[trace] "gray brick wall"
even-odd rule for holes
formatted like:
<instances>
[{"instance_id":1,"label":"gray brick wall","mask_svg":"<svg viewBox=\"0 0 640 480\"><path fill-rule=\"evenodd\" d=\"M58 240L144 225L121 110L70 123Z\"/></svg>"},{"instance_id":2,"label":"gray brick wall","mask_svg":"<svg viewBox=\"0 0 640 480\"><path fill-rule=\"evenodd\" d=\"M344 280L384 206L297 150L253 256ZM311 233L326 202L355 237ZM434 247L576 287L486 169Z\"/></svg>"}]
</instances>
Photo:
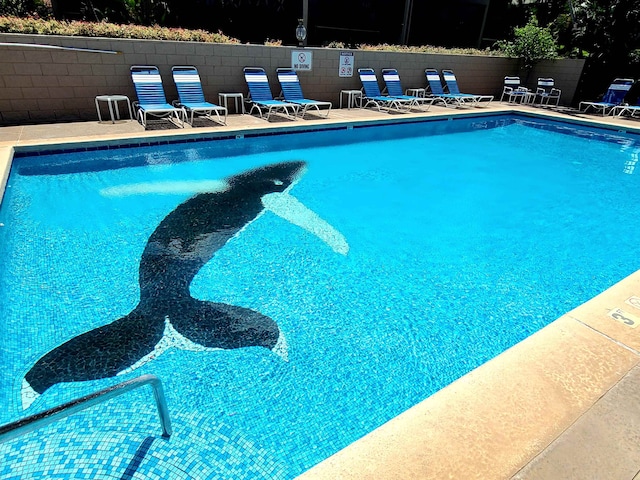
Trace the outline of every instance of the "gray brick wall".
<instances>
[{"instance_id":1,"label":"gray brick wall","mask_svg":"<svg viewBox=\"0 0 640 480\"><path fill-rule=\"evenodd\" d=\"M6 34L0 34L0 42L41 44L117 51L122 53L112 54L7 46L0 46L0 125L77 120L97 120L94 96L108 94L123 94L135 101L135 93L129 71L130 65L155 65L160 69L168 101L178 98L171 76L171 67L175 65L195 65L199 70L205 94L210 101L217 103L219 92L248 92L242 70L243 66L257 66L265 68L270 78L273 94L277 95L279 91L275 68L291 66L291 53L297 47L275 47L255 45L224 45L183 42ZM398 69L404 89L426 86L424 68L453 69L463 92L500 95L504 75L518 75L518 60L498 57L363 51L355 50L354 54L355 68L371 67L375 69L382 85L380 70L389 67ZM361 88L357 72L350 78L339 78L338 73L340 49L309 48L313 55L313 71L298 73L306 97L333 102L338 107L340 90ZM584 64L584 60L558 60L540 63L529 75L528 87L534 88L538 76L551 76L563 92L561 104L571 104Z\"/></svg>"}]
</instances>

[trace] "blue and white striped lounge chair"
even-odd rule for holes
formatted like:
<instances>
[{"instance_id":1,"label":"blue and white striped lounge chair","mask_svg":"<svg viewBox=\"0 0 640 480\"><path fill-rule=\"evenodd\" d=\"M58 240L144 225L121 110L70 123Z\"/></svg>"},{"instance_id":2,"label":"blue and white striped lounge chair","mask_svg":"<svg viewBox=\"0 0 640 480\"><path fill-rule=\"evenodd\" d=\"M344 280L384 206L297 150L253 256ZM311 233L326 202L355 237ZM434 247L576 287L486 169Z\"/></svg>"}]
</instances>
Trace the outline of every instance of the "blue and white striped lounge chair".
<instances>
[{"instance_id":1,"label":"blue and white striped lounge chair","mask_svg":"<svg viewBox=\"0 0 640 480\"><path fill-rule=\"evenodd\" d=\"M586 113L590 107L597 113L601 111L603 116L613 111L614 108L623 104L625 96L629 91L634 82L634 79L620 78L616 78L610 85L600 102L590 102L584 101L579 103L579 111Z\"/></svg>"},{"instance_id":2,"label":"blue and white striped lounge chair","mask_svg":"<svg viewBox=\"0 0 640 480\"><path fill-rule=\"evenodd\" d=\"M226 125L227 111L225 107L219 106L206 101L204 95L200 78L197 69L193 66L174 66L172 69L173 78L177 88L179 100L173 102L174 106L179 108L183 108L190 118L189 123L193 126L194 115L201 115L213 121ZM212 114L216 114L216 119L212 118Z\"/></svg>"},{"instance_id":3,"label":"blue and white striped lounge chair","mask_svg":"<svg viewBox=\"0 0 640 480\"><path fill-rule=\"evenodd\" d=\"M302 118L309 108L315 108L319 115L321 108L326 110L326 116L327 118L332 107L332 102L321 101L305 98L296 72L290 68L278 68L276 71L285 101L296 104L300 106L300 114Z\"/></svg>"},{"instance_id":4,"label":"blue and white striped lounge chair","mask_svg":"<svg viewBox=\"0 0 640 480\"><path fill-rule=\"evenodd\" d=\"M451 105L454 106L460 106L464 104L466 99L461 95L455 95L451 93L446 93L442 85L440 76L437 70L432 68L427 68L425 71L428 87L430 97L434 99L434 101L442 101L447 106Z\"/></svg>"},{"instance_id":5,"label":"blue and white striped lounge chair","mask_svg":"<svg viewBox=\"0 0 640 480\"><path fill-rule=\"evenodd\" d=\"M506 76L504 78L503 91L500 99L501 103L506 95L508 103L516 103L520 100L520 103L532 103L535 98L535 93L531 91L527 88L521 85L521 81L519 77L515 76Z\"/></svg>"},{"instance_id":6,"label":"blue and white striped lounge chair","mask_svg":"<svg viewBox=\"0 0 640 480\"><path fill-rule=\"evenodd\" d=\"M245 67L243 70L249 90L249 99L251 106L250 114L256 109L262 119L264 109L266 112L266 118L267 122L272 113L283 113L287 116L294 119L300 107L296 104L274 99L269 84L268 78L264 69L259 67Z\"/></svg>"},{"instance_id":7,"label":"blue and white striped lounge chair","mask_svg":"<svg viewBox=\"0 0 640 480\"><path fill-rule=\"evenodd\" d=\"M538 78L536 93L536 100L540 99L539 100L540 105L549 105L549 102L555 100L555 106L559 105L559 101L561 96L561 90L555 87L554 78Z\"/></svg>"},{"instance_id":8,"label":"blue and white striped lounge chair","mask_svg":"<svg viewBox=\"0 0 640 480\"><path fill-rule=\"evenodd\" d=\"M362 99L365 108L371 105L375 106L379 111L383 108L389 110L391 109L399 111L408 111L411 105L410 100L382 95L378 83L376 75L374 70L370 68L360 68L358 70L361 82L363 86L364 92Z\"/></svg>"},{"instance_id":9,"label":"blue and white striped lounge chair","mask_svg":"<svg viewBox=\"0 0 640 480\"><path fill-rule=\"evenodd\" d=\"M387 93L392 97L407 100L411 106L423 109L424 111L428 111L433 103L434 99L407 95L403 91L399 75L396 69L387 68L382 69L382 73L386 88Z\"/></svg>"},{"instance_id":10,"label":"blue and white striped lounge chair","mask_svg":"<svg viewBox=\"0 0 640 480\"><path fill-rule=\"evenodd\" d=\"M178 123L178 125L184 127L184 123L186 116L185 110L171 105L167 102L158 68L154 66L131 66L130 70L138 101L132 103L136 111L136 115L141 124L146 128L148 121L147 117L152 116L161 119L166 119L173 121L174 116Z\"/></svg>"},{"instance_id":11,"label":"blue and white striped lounge chair","mask_svg":"<svg viewBox=\"0 0 640 480\"><path fill-rule=\"evenodd\" d=\"M456 77L452 70L442 69L442 74L449 93L455 95L459 95L463 100L472 102L473 105L478 106L487 106L494 99L494 95L481 95L465 93L462 93L459 88Z\"/></svg>"}]
</instances>

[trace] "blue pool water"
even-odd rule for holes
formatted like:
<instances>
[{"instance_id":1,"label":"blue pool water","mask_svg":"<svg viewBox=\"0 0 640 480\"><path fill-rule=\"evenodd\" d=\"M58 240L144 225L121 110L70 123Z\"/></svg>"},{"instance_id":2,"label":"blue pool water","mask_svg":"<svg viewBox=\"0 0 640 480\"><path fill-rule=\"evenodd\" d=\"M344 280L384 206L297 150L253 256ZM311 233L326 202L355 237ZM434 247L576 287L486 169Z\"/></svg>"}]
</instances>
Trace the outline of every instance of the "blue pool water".
<instances>
[{"instance_id":1,"label":"blue pool water","mask_svg":"<svg viewBox=\"0 0 640 480\"><path fill-rule=\"evenodd\" d=\"M94 478L292 478L448 384L640 268L637 254L638 234L618 228L640 213L640 192L636 167L640 146L630 135L514 117L499 116L295 134L16 157L0 213L0 367L0 423L5 423L147 372L163 380L175 431L170 440L162 440L150 392L136 391L0 447L0 477L68 478L69 472ZM203 241L213 257L204 259L189 288L190 302L213 302L251 310L271 319L286 343L285 350L262 346L214 349L178 343L121 375L54 381L25 405L22 399L25 375L37 391L33 372L43 356L138 310L141 294L139 275L150 237L163 220L179 216L178 206L205 192L227 192L224 180L248 171L284 162L305 162L287 194L310 210L289 210L292 216L315 213L320 233L265 210L215 249ZM101 332L102 343L63 353L73 356L70 375L113 357L125 342L145 343L144 331L162 327L165 316L179 329L174 310L163 305L157 321L142 316L126 328ZM182 248L185 238L173 238L170 248ZM194 220L187 230L196 232L203 226Z\"/></svg>"}]
</instances>

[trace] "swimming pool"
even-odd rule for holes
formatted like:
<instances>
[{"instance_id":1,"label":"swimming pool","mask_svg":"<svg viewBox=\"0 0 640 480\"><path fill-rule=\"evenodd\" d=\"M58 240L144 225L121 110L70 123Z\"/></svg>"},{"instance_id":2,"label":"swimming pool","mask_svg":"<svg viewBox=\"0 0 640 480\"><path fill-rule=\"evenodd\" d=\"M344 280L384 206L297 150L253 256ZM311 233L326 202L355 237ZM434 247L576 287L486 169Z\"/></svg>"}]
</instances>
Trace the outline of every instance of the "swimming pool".
<instances>
[{"instance_id":1,"label":"swimming pool","mask_svg":"<svg viewBox=\"0 0 640 480\"><path fill-rule=\"evenodd\" d=\"M16 159L1 214L3 258L11 259L2 275L3 332L2 363L12 380L2 388L3 422L24 415L20 395L23 379L41 357L65 342L131 313L139 302L138 268L150 237L163 220L199 191L223 191L219 180L259 167L287 162L305 162L289 193L319 217L320 236L268 212L251 222L204 265L190 285L193 298L249 308L273 319L286 339L288 361L262 347L200 352L172 348L123 377L52 385L31 406L34 412L139 373L155 373L164 380L176 432L169 444L144 441L158 430L152 405L143 394L124 398L56 426L60 433L53 440L44 434L8 445L7 455L36 450L47 456L55 446L81 445L92 464L116 465L117 477L130 470L136 451L145 451L135 470L148 473L176 463L151 461L170 452L210 452L193 461L202 471L237 472L291 478L447 384L638 268L633 253L635 238L611 230L617 219L636 214L635 174L638 148L631 137L508 117L498 117L266 137L257 142L249 138L118 151L118 161L110 151ZM69 452L64 460L81 461Z\"/></svg>"}]
</instances>

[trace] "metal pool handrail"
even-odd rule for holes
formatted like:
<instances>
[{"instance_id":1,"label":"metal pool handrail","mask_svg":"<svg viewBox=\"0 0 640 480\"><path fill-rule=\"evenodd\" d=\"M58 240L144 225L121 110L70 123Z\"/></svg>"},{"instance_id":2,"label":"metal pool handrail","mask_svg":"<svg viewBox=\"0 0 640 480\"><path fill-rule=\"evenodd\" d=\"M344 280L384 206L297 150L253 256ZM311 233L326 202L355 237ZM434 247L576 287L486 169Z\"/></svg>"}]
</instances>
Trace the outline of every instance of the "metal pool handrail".
<instances>
[{"instance_id":1,"label":"metal pool handrail","mask_svg":"<svg viewBox=\"0 0 640 480\"><path fill-rule=\"evenodd\" d=\"M161 380L154 375L147 374L109 387L60 405L50 409L4 425L0 427L0 444L55 422L72 414L108 400L115 397L148 384L152 387L157 408L163 432L162 436L168 438L172 433L171 423Z\"/></svg>"}]
</instances>

